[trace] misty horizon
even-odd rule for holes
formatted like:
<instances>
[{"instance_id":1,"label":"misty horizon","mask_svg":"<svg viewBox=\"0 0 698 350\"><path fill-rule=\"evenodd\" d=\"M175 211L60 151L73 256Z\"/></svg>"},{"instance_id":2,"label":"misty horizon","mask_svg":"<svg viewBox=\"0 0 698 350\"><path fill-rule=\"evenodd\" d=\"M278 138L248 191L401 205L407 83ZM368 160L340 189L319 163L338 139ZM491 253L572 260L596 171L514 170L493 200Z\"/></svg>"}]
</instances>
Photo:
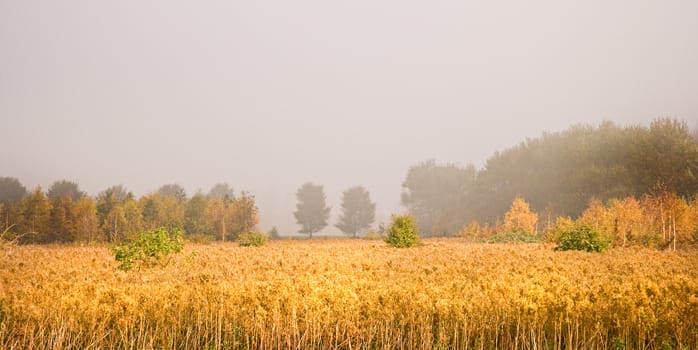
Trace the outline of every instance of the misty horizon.
<instances>
[{"instance_id":1,"label":"misty horizon","mask_svg":"<svg viewBox=\"0 0 698 350\"><path fill-rule=\"evenodd\" d=\"M163 185L177 182L191 195L222 181L256 196L263 231L276 225L284 235L299 230L293 219L296 189L306 181L323 185L332 212L327 232L338 232L335 228L342 191L354 185L365 185L376 205L376 225L404 209L400 204L401 185L410 166L425 160L481 167L489 156L544 132L556 132L575 124L597 125L607 119L622 125L646 124L658 117L676 117L696 128L698 77L698 3L687 1L656 3L590 1L578 5L549 1L498 4L450 1L427 4L408 1L361 1L339 4L311 0L292 3L206 3L128 1L106 4L78 0L68 4L43 1L0 2L0 119L4 128L0 138L0 176L16 177L29 189L64 179L77 182L91 196L120 183L140 197Z\"/></svg>"}]
</instances>

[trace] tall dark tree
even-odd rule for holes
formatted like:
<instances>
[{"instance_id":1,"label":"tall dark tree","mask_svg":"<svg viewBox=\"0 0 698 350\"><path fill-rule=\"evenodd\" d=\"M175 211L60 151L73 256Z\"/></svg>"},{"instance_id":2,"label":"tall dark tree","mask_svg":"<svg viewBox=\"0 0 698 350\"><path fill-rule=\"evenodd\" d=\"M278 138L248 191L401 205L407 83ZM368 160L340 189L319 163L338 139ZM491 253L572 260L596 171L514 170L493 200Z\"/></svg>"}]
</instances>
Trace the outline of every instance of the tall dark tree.
<instances>
[{"instance_id":1,"label":"tall dark tree","mask_svg":"<svg viewBox=\"0 0 698 350\"><path fill-rule=\"evenodd\" d=\"M207 197L200 193L197 193L188 201L185 210L185 221L184 228L187 234L208 234L209 229L207 223L205 210L207 205Z\"/></svg>"},{"instance_id":2,"label":"tall dark tree","mask_svg":"<svg viewBox=\"0 0 698 350\"><path fill-rule=\"evenodd\" d=\"M20 228L16 226L22 221L22 214L21 201L28 195L26 188L22 185L18 179L10 177L0 177L0 232L4 232L5 230L18 231Z\"/></svg>"},{"instance_id":3,"label":"tall dark tree","mask_svg":"<svg viewBox=\"0 0 698 350\"><path fill-rule=\"evenodd\" d=\"M326 206L326 197L322 185L315 185L309 182L302 185L298 190L296 194L297 200L296 210L294 213L297 223L301 226L299 233L308 234L311 239L314 233L320 231L328 225L328 220L331 208Z\"/></svg>"},{"instance_id":4,"label":"tall dark tree","mask_svg":"<svg viewBox=\"0 0 698 350\"><path fill-rule=\"evenodd\" d=\"M142 215L143 221L145 228L151 230L157 228L160 224L159 225L160 209L160 196L151 194L150 195L144 196L140 199L142 209Z\"/></svg>"},{"instance_id":5,"label":"tall dark tree","mask_svg":"<svg viewBox=\"0 0 698 350\"><path fill-rule=\"evenodd\" d=\"M50 241L50 212L51 208L50 203L39 186L35 191L30 195L24 198L21 203L22 213L22 219L20 225L19 232L26 235L23 242L33 242L44 243Z\"/></svg>"},{"instance_id":6,"label":"tall dark tree","mask_svg":"<svg viewBox=\"0 0 698 350\"><path fill-rule=\"evenodd\" d=\"M67 196L60 196L52 200L51 201L51 205L49 223L49 227L50 231L47 239L52 242L70 242L75 240L76 236L76 222L73 210L73 203L71 196L65 195Z\"/></svg>"},{"instance_id":7,"label":"tall dark tree","mask_svg":"<svg viewBox=\"0 0 698 350\"><path fill-rule=\"evenodd\" d=\"M375 221L375 203L371 202L368 190L361 186L357 186L348 189L343 192L341 208L342 212L340 216L339 221L335 226L340 229L343 233L357 237L359 233L369 228L371 224Z\"/></svg>"},{"instance_id":8,"label":"tall dark tree","mask_svg":"<svg viewBox=\"0 0 698 350\"><path fill-rule=\"evenodd\" d=\"M474 183L477 171L473 165L463 167L452 164L438 165L432 160L430 160L411 167L408 171L407 177L403 184L402 203L416 219L420 232L435 235L449 235L458 231L465 224L463 216L465 209L465 199Z\"/></svg>"},{"instance_id":9,"label":"tall dark tree","mask_svg":"<svg viewBox=\"0 0 698 350\"><path fill-rule=\"evenodd\" d=\"M75 182L64 180L60 180L54 182L51 186L47 192L47 196L51 201L56 200L64 197L68 197L74 202L78 201L78 200L86 195L83 191L80 190L78 184Z\"/></svg>"},{"instance_id":10,"label":"tall dark tree","mask_svg":"<svg viewBox=\"0 0 698 350\"><path fill-rule=\"evenodd\" d=\"M164 198L168 197L172 197L176 198L179 202L186 200L186 193L183 187L177 184L167 184L160 187L157 192L159 194Z\"/></svg>"},{"instance_id":11,"label":"tall dark tree","mask_svg":"<svg viewBox=\"0 0 698 350\"><path fill-rule=\"evenodd\" d=\"M0 177L0 203L17 203L28 194L27 189L22 185L18 179L11 177Z\"/></svg>"},{"instance_id":12,"label":"tall dark tree","mask_svg":"<svg viewBox=\"0 0 698 350\"><path fill-rule=\"evenodd\" d=\"M212 199L222 199L226 200L231 201L235 199L233 188L226 183L219 183L214 185L209 192L208 197Z\"/></svg>"}]
</instances>

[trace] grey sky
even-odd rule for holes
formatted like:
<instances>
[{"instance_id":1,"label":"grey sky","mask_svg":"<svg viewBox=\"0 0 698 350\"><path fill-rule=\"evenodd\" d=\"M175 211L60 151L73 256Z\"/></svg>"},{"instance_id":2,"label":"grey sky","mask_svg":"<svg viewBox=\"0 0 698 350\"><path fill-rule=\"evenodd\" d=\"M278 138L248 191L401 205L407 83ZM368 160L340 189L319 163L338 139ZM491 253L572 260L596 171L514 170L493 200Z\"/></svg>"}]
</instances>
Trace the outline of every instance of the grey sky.
<instances>
[{"instance_id":1,"label":"grey sky","mask_svg":"<svg viewBox=\"0 0 698 350\"><path fill-rule=\"evenodd\" d=\"M0 176L17 176L27 187L48 186L56 179L75 180L92 195L113 184L123 184L140 196L172 181L183 185L190 194L223 181L257 195L264 230L276 224L285 233L296 231L293 216L295 190L306 180L324 185L335 223L342 191L351 185L365 185L376 201L379 221L399 209L400 186L410 165L429 158L442 162L482 164L489 155L524 139L582 122L595 123L607 118L622 124L645 123L659 116L683 117L693 126L698 115L698 1L411 1L401 0L199 1L95 0L72 1L0 0Z\"/></svg>"}]
</instances>

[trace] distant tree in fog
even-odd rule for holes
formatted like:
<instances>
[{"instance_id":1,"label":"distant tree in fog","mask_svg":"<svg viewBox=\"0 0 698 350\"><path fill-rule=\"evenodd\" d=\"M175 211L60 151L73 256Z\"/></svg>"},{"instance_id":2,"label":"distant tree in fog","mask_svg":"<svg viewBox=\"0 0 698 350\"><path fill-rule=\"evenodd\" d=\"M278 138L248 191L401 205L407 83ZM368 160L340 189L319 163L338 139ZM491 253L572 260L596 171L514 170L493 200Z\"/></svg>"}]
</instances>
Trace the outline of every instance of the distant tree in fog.
<instances>
[{"instance_id":1,"label":"distant tree in fog","mask_svg":"<svg viewBox=\"0 0 698 350\"><path fill-rule=\"evenodd\" d=\"M301 186L296 193L297 201L296 210L294 213L297 223L301 226L300 233L307 234L312 238L313 233L320 231L328 225L329 215L331 208L326 206L326 198L322 185L315 185L309 182Z\"/></svg>"},{"instance_id":2,"label":"distant tree in fog","mask_svg":"<svg viewBox=\"0 0 698 350\"><path fill-rule=\"evenodd\" d=\"M157 192L159 194L165 198L169 197L173 197L179 201L184 201L186 198L186 193L183 187L177 184L167 184L160 187Z\"/></svg>"},{"instance_id":3,"label":"distant tree in fog","mask_svg":"<svg viewBox=\"0 0 698 350\"><path fill-rule=\"evenodd\" d=\"M47 192L47 197L51 200L56 200L60 198L68 197L74 202L78 200L86 195L83 191L80 190L78 184L75 182L64 180L60 180L54 182L51 186Z\"/></svg>"},{"instance_id":4,"label":"distant tree in fog","mask_svg":"<svg viewBox=\"0 0 698 350\"><path fill-rule=\"evenodd\" d=\"M130 198L134 197L133 193L129 192L123 185L115 185L106 189L100 193L97 197L98 200L105 197L109 195L114 201L119 202L123 202Z\"/></svg>"},{"instance_id":5,"label":"distant tree in fog","mask_svg":"<svg viewBox=\"0 0 698 350\"><path fill-rule=\"evenodd\" d=\"M438 165L432 160L409 167L406 179L403 183L402 203L415 218L421 232L433 235L450 235L460 230L465 223L463 214L466 210L465 205L466 198L475 181L477 172L473 164L463 167L452 164Z\"/></svg>"},{"instance_id":6,"label":"distant tree in fog","mask_svg":"<svg viewBox=\"0 0 698 350\"><path fill-rule=\"evenodd\" d=\"M22 185L18 179L11 177L0 177L0 203L17 203L28 194L26 188Z\"/></svg>"},{"instance_id":7,"label":"distant tree in fog","mask_svg":"<svg viewBox=\"0 0 698 350\"><path fill-rule=\"evenodd\" d=\"M208 197L211 199L221 199L232 200L235 198L233 188L226 183L219 183L214 185L209 192Z\"/></svg>"},{"instance_id":8,"label":"distant tree in fog","mask_svg":"<svg viewBox=\"0 0 698 350\"><path fill-rule=\"evenodd\" d=\"M371 202L368 190L361 186L357 186L348 189L343 192L341 208L342 212L340 216L339 221L335 226L340 229L343 233L352 235L356 238L360 232L368 228L375 220L375 203Z\"/></svg>"}]
</instances>

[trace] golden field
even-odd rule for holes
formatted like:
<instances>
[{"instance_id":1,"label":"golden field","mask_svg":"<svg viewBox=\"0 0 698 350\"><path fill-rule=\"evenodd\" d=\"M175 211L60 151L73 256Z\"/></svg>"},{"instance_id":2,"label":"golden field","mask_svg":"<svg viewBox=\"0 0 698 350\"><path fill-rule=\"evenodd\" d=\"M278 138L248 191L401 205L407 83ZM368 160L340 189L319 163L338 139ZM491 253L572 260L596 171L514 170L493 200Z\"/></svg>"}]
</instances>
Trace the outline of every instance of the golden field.
<instances>
[{"instance_id":1,"label":"golden field","mask_svg":"<svg viewBox=\"0 0 698 350\"><path fill-rule=\"evenodd\" d=\"M698 251L671 252L637 248L618 248L602 253L554 252L551 246L539 244L477 244L455 239L426 239L421 247L406 249L391 248L381 241L353 240L274 241L261 248L244 248L232 243L188 246L165 266L125 272L116 269L117 263L107 247L45 246L4 246L0 251L0 349L337 349L698 349Z\"/></svg>"}]
</instances>

